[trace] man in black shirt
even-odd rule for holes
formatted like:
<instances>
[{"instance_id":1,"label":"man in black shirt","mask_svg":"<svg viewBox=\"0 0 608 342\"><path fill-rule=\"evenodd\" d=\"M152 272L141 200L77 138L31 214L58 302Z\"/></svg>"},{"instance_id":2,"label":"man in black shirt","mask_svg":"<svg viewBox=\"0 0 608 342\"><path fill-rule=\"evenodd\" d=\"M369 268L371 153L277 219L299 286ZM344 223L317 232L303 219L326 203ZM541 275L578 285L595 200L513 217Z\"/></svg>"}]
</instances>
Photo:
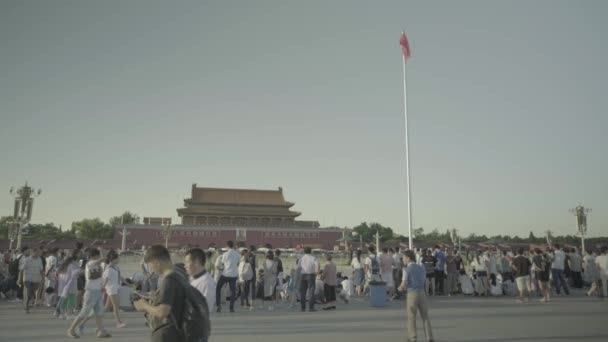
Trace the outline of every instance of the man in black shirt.
<instances>
[{"instance_id":1,"label":"man in black shirt","mask_svg":"<svg viewBox=\"0 0 608 342\"><path fill-rule=\"evenodd\" d=\"M159 275L163 280L157 295L149 301L142 299L134 302L135 308L141 312L145 312L152 330L151 342L179 342L184 340L180 328L183 321L184 306L186 299L186 295L184 287L172 276L185 276L182 272L174 267L171 261L169 251L164 247L160 245L154 245L146 253L144 261L149 265L152 272ZM174 272L179 274L172 275Z\"/></svg>"},{"instance_id":2,"label":"man in black shirt","mask_svg":"<svg viewBox=\"0 0 608 342\"><path fill-rule=\"evenodd\" d=\"M516 281L520 296L519 302L521 303L529 301L529 297L528 286L530 283L530 274L531 262L528 258L524 256L524 249L520 248L517 252L517 256L513 259L512 264Z\"/></svg>"}]
</instances>

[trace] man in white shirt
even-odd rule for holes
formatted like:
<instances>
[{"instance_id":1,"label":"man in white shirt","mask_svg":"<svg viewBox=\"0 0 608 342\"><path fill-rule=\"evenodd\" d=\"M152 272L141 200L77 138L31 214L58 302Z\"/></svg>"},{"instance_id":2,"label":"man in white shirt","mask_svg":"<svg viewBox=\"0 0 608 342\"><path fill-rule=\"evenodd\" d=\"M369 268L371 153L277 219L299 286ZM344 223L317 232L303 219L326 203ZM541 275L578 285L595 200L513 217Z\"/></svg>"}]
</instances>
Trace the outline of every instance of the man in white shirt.
<instances>
[{"instance_id":1,"label":"man in white shirt","mask_svg":"<svg viewBox=\"0 0 608 342\"><path fill-rule=\"evenodd\" d=\"M364 269L367 276L367 284L371 281L381 281L380 268L380 261L376 253L375 247L371 246L368 249L368 255L365 260L364 265Z\"/></svg>"},{"instance_id":2,"label":"man in white shirt","mask_svg":"<svg viewBox=\"0 0 608 342\"><path fill-rule=\"evenodd\" d=\"M87 320L94 314L95 318L98 338L107 338L112 336L103 328L103 315L105 310L103 302L102 288L103 286L103 271L101 267L101 255L99 249L93 248L89 250L89 260L86 265L85 270L85 291L82 309L69 328L67 334L68 337L77 338L81 337L76 332L77 327L81 335L83 327Z\"/></svg>"},{"instance_id":3,"label":"man in white shirt","mask_svg":"<svg viewBox=\"0 0 608 342\"><path fill-rule=\"evenodd\" d=\"M23 299L25 312L29 314L30 302L33 298L42 284L44 272L42 261L38 249L32 249L31 256L25 256L20 259L20 270L22 273L23 285Z\"/></svg>"},{"instance_id":4,"label":"man in white shirt","mask_svg":"<svg viewBox=\"0 0 608 342\"><path fill-rule=\"evenodd\" d=\"M599 270L601 281L602 281L603 299L606 300L608 299L608 247L604 246L601 249L601 255L596 256L595 262Z\"/></svg>"},{"instance_id":5,"label":"man in white shirt","mask_svg":"<svg viewBox=\"0 0 608 342\"><path fill-rule=\"evenodd\" d=\"M234 306L236 291L236 285L238 277L238 266L240 259L240 254L235 250L233 241L227 241L227 251L222 254L216 261L216 270L221 273L216 289L216 305L217 307L216 312L221 312L221 288L227 283L229 284L230 292L230 313L235 313Z\"/></svg>"},{"instance_id":6,"label":"man in white shirt","mask_svg":"<svg viewBox=\"0 0 608 342\"><path fill-rule=\"evenodd\" d=\"M301 310L303 313L306 309L307 292L310 291L311 295L309 299L309 312L315 312L314 305L314 296L316 284L316 276L320 270L320 266L318 260L311 253L311 247L305 247L304 250L305 255L300 258L297 268L301 272L300 283L300 294Z\"/></svg>"},{"instance_id":7,"label":"man in white shirt","mask_svg":"<svg viewBox=\"0 0 608 342\"><path fill-rule=\"evenodd\" d=\"M185 258L185 268L189 276L190 284L200 292L205 298L210 311L214 307L215 303L216 284L212 275L206 271L204 266L206 262L206 256L205 252L198 248L187 251Z\"/></svg>"},{"instance_id":8,"label":"man in white shirt","mask_svg":"<svg viewBox=\"0 0 608 342\"><path fill-rule=\"evenodd\" d=\"M566 255L561 249L559 244L555 244L555 250L553 254L552 271L553 284L558 296L561 293L560 288L563 287L565 294L569 296L569 288L565 280L564 276L564 272L566 259Z\"/></svg>"}]
</instances>

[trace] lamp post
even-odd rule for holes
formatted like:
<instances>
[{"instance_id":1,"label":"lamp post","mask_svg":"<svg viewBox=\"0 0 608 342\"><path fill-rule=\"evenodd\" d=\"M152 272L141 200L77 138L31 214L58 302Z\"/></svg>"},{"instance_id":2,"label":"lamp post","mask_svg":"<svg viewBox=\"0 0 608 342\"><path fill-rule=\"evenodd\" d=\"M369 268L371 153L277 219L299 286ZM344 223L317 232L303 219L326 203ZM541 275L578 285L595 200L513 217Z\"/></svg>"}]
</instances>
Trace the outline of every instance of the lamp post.
<instances>
[{"instance_id":1,"label":"lamp post","mask_svg":"<svg viewBox=\"0 0 608 342\"><path fill-rule=\"evenodd\" d=\"M31 220L34 198L39 196L43 190L40 189L36 190L29 186L27 181L24 186L18 188L10 187L9 194L15 198L14 203L14 207L13 218L18 225L17 230L17 242L16 249L20 249L22 244L23 230Z\"/></svg>"},{"instance_id":2,"label":"lamp post","mask_svg":"<svg viewBox=\"0 0 608 342\"><path fill-rule=\"evenodd\" d=\"M546 239L547 244L550 249L552 245L552 238L551 240L552 232L550 230L546 230L548 231L545 231Z\"/></svg>"},{"instance_id":3,"label":"lamp post","mask_svg":"<svg viewBox=\"0 0 608 342\"><path fill-rule=\"evenodd\" d=\"M587 213L591 212L591 208L586 208L579 204L578 206L569 210L573 214L577 217L577 225L578 233L581 237L582 251L585 251L585 236L587 229Z\"/></svg>"},{"instance_id":4,"label":"lamp post","mask_svg":"<svg viewBox=\"0 0 608 342\"><path fill-rule=\"evenodd\" d=\"M127 236L130 235L130 232L128 232L125 225L124 224L124 217L121 217L122 232L120 232L118 233L122 235L121 248L121 250L124 252L126 250L127 240Z\"/></svg>"},{"instance_id":5,"label":"lamp post","mask_svg":"<svg viewBox=\"0 0 608 342\"><path fill-rule=\"evenodd\" d=\"M7 222L8 226L8 232L9 246L9 250L12 250L14 241L16 240L18 235L20 223L16 220L12 218Z\"/></svg>"},{"instance_id":6,"label":"lamp post","mask_svg":"<svg viewBox=\"0 0 608 342\"><path fill-rule=\"evenodd\" d=\"M353 231L352 234L354 237L359 236L360 238L360 250L363 250L363 240L362 235L355 231Z\"/></svg>"},{"instance_id":7,"label":"lamp post","mask_svg":"<svg viewBox=\"0 0 608 342\"><path fill-rule=\"evenodd\" d=\"M458 234L458 230L454 228L452 228L450 236L452 241L454 245L454 246L458 246L458 250L460 253L461 249L461 239L459 235Z\"/></svg>"},{"instance_id":8,"label":"lamp post","mask_svg":"<svg viewBox=\"0 0 608 342\"><path fill-rule=\"evenodd\" d=\"M172 236L173 228L170 223L165 223L167 224L163 224L163 228L161 232L161 233L165 240L165 248L168 248L168 244L171 237Z\"/></svg>"}]
</instances>

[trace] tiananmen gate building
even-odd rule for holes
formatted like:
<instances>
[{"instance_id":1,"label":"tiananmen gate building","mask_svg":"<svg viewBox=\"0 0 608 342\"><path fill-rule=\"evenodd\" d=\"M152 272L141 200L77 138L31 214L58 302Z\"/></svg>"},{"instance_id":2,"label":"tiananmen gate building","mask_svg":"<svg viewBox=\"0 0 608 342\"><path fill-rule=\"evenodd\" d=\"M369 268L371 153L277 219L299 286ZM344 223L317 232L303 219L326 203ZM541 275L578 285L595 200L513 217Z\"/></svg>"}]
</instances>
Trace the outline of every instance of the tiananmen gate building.
<instances>
[{"instance_id":1,"label":"tiananmen gate building","mask_svg":"<svg viewBox=\"0 0 608 342\"><path fill-rule=\"evenodd\" d=\"M184 199L183 207L176 209L182 224L171 226L170 247L195 246L206 248L213 246L223 247L229 239L238 244L247 246L252 245L259 247L270 245L274 248L293 248L299 245L330 250L339 244L338 239L342 238L344 232L340 229L320 228L318 221L302 221L295 219L302 214L292 210L294 203L285 200L282 187L275 190L260 190L213 188L198 187L193 183L190 198ZM144 224L117 226L114 240L120 240L124 228L127 234L126 244L127 248L136 248L158 244L164 244L167 219L161 218L144 218Z\"/></svg>"}]
</instances>

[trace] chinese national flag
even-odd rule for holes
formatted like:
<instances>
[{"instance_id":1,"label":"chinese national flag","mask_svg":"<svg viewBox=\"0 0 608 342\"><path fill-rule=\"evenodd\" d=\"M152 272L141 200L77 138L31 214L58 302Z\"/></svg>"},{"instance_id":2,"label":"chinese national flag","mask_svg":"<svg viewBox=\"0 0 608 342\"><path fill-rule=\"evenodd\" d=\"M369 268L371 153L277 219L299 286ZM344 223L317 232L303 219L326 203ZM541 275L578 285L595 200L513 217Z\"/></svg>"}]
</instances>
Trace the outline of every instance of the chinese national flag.
<instances>
[{"instance_id":1,"label":"chinese national flag","mask_svg":"<svg viewBox=\"0 0 608 342\"><path fill-rule=\"evenodd\" d=\"M404 56L405 59L409 59L411 56L408 39L407 38L404 32L401 36L400 39L400 44L402 48L402 52Z\"/></svg>"}]
</instances>

